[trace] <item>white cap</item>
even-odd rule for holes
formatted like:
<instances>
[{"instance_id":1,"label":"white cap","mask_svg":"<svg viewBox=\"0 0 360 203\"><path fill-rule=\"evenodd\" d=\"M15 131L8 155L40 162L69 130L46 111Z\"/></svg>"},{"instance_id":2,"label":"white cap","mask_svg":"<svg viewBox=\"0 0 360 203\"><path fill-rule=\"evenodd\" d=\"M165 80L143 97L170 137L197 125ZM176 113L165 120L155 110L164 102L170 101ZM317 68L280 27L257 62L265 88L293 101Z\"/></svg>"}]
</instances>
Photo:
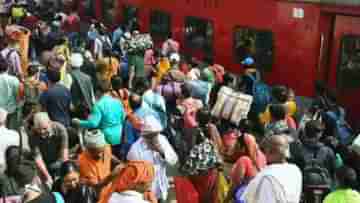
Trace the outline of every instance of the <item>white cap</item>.
<instances>
[{"instance_id":1,"label":"white cap","mask_svg":"<svg viewBox=\"0 0 360 203\"><path fill-rule=\"evenodd\" d=\"M170 61L180 62L180 55L176 53L172 53L170 56Z\"/></svg>"},{"instance_id":2,"label":"white cap","mask_svg":"<svg viewBox=\"0 0 360 203\"><path fill-rule=\"evenodd\" d=\"M144 119L144 125L142 129L141 130L141 134L145 134L154 133L160 133L163 129L163 128L159 120L157 119L152 115L148 116L147 115Z\"/></svg>"}]
</instances>

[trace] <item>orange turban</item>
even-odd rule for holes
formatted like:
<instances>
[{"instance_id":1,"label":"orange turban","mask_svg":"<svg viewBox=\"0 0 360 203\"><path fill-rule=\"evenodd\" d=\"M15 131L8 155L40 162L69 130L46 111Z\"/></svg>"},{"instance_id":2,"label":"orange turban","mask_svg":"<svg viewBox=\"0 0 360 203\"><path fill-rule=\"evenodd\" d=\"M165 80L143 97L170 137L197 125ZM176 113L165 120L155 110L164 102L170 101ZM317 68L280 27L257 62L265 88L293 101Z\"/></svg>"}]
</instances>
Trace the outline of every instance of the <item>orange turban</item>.
<instances>
[{"instance_id":1,"label":"orange turban","mask_svg":"<svg viewBox=\"0 0 360 203\"><path fill-rule=\"evenodd\" d=\"M144 161L129 161L126 166L120 173L117 178L115 182L115 190L116 192L120 192L134 188L136 185L146 183L150 183L153 181L155 174L155 170L152 164L148 162Z\"/></svg>"},{"instance_id":2,"label":"orange turban","mask_svg":"<svg viewBox=\"0 0 360 203\"><path fill-rule=\"evenodd\" d=\"M114 182L110 190L103 200L101 203L105 203L110 197L113 192L120 192L133 189L136 185L146 183L151 183L153 180L155 176L155 170L152 164L148 162L144 161L130 161L125 165L127 166L123 169L121 171ZM150 191L144 193L144 198L148 201L152 203L157 203L157 200L154 194Z\"/></svg>"}]
</instances>

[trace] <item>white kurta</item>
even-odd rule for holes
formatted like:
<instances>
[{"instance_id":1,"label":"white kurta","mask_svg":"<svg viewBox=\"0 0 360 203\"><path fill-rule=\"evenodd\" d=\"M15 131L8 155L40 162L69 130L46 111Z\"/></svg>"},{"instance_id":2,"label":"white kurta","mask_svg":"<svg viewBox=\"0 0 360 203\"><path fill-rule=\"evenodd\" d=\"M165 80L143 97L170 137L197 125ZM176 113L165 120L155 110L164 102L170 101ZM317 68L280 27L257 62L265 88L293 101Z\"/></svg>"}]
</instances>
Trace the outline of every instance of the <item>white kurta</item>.
<instances>
[{"instance_id":1,"label":"white kurta","mask_svg":"<svg viewBox=\"0 0 360 203\"><path fill-rule=\"evenodd\" d=\"M159 153L154 151L149 148L143 138L139 138L133 145L128 153L127 158L129 160L143 160L148 161L154 164L155 172L155 178L152 185L152 190L155 194L158 199L166 200L168 195L169 182L167 177L166 170L167 164L174 166L178 161L178 157L176 153L168 141L166 137L160 134L158 137L158 141L164 153L164 159Z\"/></svg>"},{"instance_id":2,"label":"white kurta","mask_svg":"<svg viewBox=\"0 0 360 203\"><path fill-rule=\"evenodd\" d=\"M302 190L302 174L299 168L295 164L273 164L268 166L259 173L249 184L244 193L243 197L246 202L257 203L276 203L280 202L285 203L299 203Z\"/></svg>"}]
</instances>

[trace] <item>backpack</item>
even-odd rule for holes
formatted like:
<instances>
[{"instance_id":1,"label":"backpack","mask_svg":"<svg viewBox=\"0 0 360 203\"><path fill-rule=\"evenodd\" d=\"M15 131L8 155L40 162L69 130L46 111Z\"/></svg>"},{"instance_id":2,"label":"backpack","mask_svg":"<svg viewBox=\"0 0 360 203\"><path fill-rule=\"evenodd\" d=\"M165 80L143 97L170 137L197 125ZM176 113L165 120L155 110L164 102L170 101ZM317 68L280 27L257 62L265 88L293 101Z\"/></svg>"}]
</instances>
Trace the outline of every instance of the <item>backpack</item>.
<instances>
[{"instance_id":1,"label":"backpack","mask_svg":"<svg viewBox=\"0 0 360 203\"><path fill-rule=\"evenodd\" d=\"M41 93L40 86L41 85L40 82L36 82L36 83L29 81L25 81L24 84L24 97L25 103L38 103L39 101L39 97Z\"/></svg>"},{"instance_id":2,"label":"backpack","mask_svg":"<svg viewBox=\"0 0 360 203\"><path fill-rule=\"evenodd\" d=\"M351 143L353 138L353 132L349 124L346 122L345 117L345 113L343 109L342 108L338 108L338 112L330 111L325 112L325 116L327 116L330 120L330 121L333 125L334 129L334 133L333 135L338 138L341 144L347 145Z\"/></svg>"},{"instance_id":3,"label":"backpack","mask_svg":"<svg viewBox=\"0 0 360 203\"><path fill-rule=\"evenodd\" d=\"M267 107L267 106L271 101L272 96L271 95L270 87L258 79L260 77L256 77L256 79L253 75L249 74L247 76L251 79L253 83L252 86L252 90L251 95L253 96L252 111L253 112L257 114L265 111Z\"/></svg>"},{"instance_id":4,"label":"backpack","mask_svg":"<svg viewBox=\"0 0 360 203\"><path fill-rule=\"evenodd\" d=\"M320 149L319 149L314 153L310 155L313 157L309 158L307 157L305 161L305 165L303 171L303 182L305 187L308 186L326 186L330 187L331 185L331 177L329 172L317 158L320 151Z\"/></svg>"}]
</instances>

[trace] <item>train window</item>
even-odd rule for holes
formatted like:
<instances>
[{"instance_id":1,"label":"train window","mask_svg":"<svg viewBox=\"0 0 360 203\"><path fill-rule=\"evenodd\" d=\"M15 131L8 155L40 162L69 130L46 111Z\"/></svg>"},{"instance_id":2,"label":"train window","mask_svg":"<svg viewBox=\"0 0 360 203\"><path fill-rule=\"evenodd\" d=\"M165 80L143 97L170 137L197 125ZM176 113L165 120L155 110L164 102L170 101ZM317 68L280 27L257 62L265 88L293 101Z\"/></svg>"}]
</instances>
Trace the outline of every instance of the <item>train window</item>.
<instances>
[{"instance_id":1,"label":"train window","mask_svg":"<svg viewBox=\"0 0 360 203\"><path fill-rule=\"evenodd\" d=\"M214 29L213 24L210 20L200 18L196 17L186 17L185 22L185 43L187 47L194 49L200 49L207 53L208 54L212 54L213 48Z\"/></svg>"},{"instance_id":2,"label":"train window","mask_svg":"<svg viewBox=\"0 0 360 203\"><path fill-rule=\"evenodd\" d=\"M113 23L116 17L116 13L117 3L119 1L115 0L103 0L102 8L103 18L105 23L110 25L111 24Z\"/></svg>"},{"instance_id":3,"label":"train window","mask_svg":"<svg viewBox=\"0 0 360 203\"><path fill-rule=\"evenodd\" d=\"M166 39L169 35L171 31L171 16L169 13L161 11L154 11L151 13L150 20L150 32L152 36L156 39L162 40Z\"/></svg>"},{"instance_id":4,"label":"train window","mask_svg":"<svg viewBox=\"0 0 360 203\"><path fill-rule=\"evenodd\" d=\"M84 8L85 12L85 16L94 17L95 15L94 16L95 10L95 1L93 0L84 0L83 3Z\"/></svg>"},{"instance_id":5,"label":"train window","mask_svg":"<svg viewBox=\"0 0 360 203\"><path fill-rule=\"evenodd\" d=\"M138 20L138 8L134 6L130 5L125 5L123 9L123 23L130 31L137 30L139 29Z\"/></svg>"},{"instance_id":6,"label":"train window","mask_svg":"<svg viewBox=\"0 0 360 203\"><path fill-rule=\"evenodd\" d=\"M360 36L356 36L350 35L349 36L345 36L342 38L341 49L340 61L338 66L337 77L337 82L339 87L343 89L345 88L349 89L352 88L356 88L360 87Z\"/></svg>"},{"instance_id":7,"label":"train window","mask_svg":"<svg viewBox=\"0 0 360 203\"><path fill-rule=\"evenodd\" d=\"M256 66L260 69L266 72L270 72L272 68L273 62L273 33L270 31L266 31L243 27L236 27L234 31L234 53L235 63L239 63L244 60L248 56L253 56L256 62Z\"/></svg>"}]
</instances>

